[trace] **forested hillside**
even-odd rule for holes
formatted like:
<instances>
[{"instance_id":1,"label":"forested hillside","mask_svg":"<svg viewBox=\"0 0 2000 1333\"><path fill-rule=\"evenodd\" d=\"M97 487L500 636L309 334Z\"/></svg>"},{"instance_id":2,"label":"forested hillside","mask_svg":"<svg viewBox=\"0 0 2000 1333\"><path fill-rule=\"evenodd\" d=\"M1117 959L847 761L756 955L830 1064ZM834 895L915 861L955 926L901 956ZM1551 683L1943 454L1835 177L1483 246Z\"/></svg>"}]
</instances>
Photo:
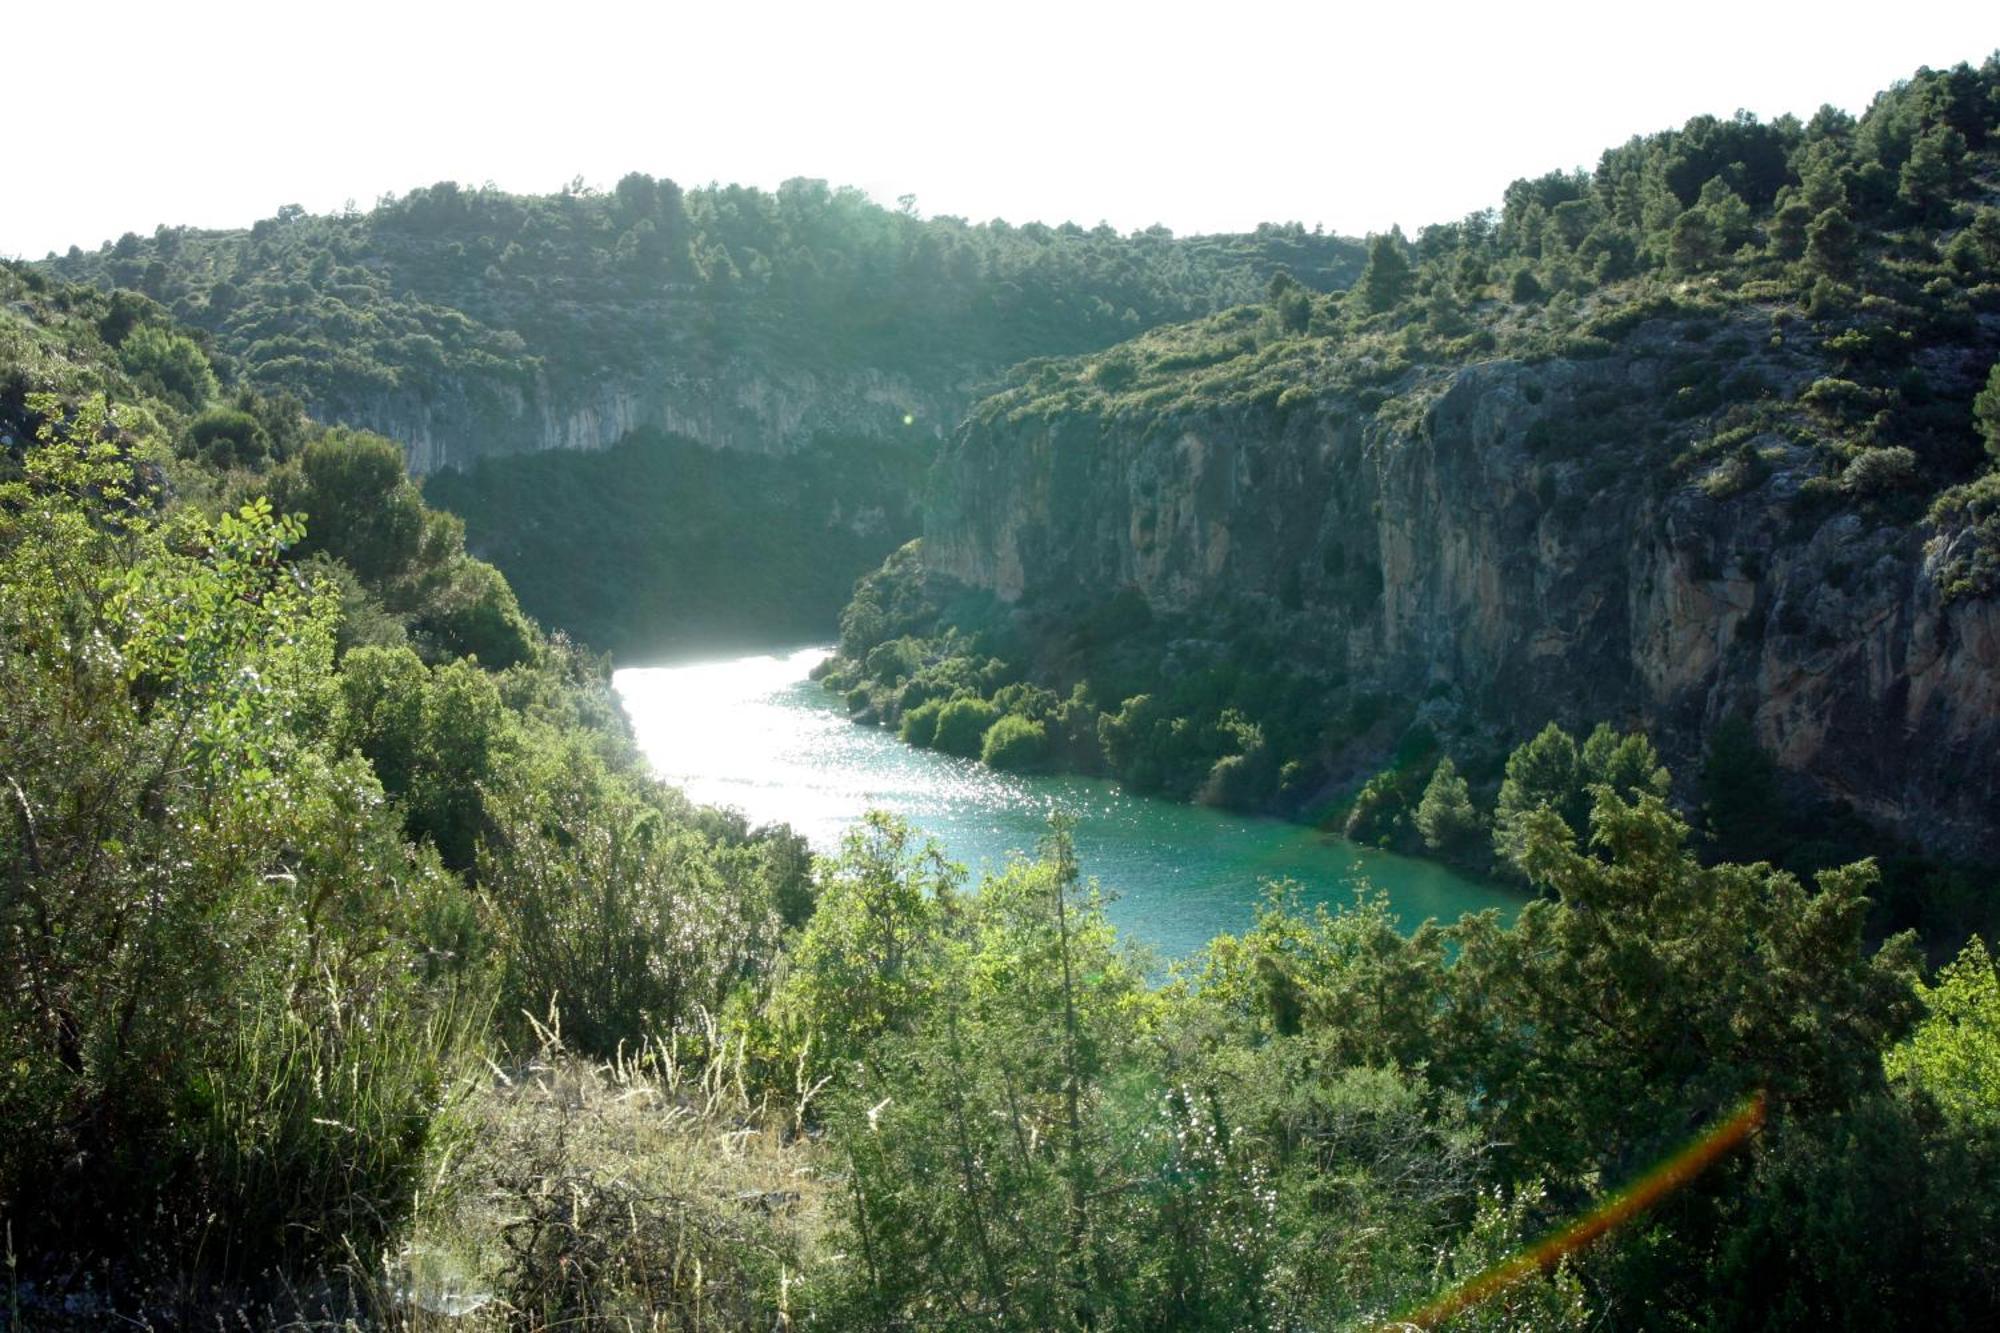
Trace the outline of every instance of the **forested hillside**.
<instances>
[{"instance_id":1,"label":"forested hillside","mask_svg":"<svg viewBox=\"0 0 2000 1333\"><path fill-rule=\"evenodd\" d=\"M1554 720L1579 730L1605 718L1648 729L1666 749L1690 809L1719 736L1760 773L1758 814L1717 805L1717 845L1810 868L1867 847L2000 860L2000 471L2000 64L1918 74L1856 119L1828 109L1804 121L1707 118L1606 151L1595 170L1517 181L1497 211L1405 236L1373 237L1366 271L1348 294L1316 294L1276 278L1261 304L1148 334L1096 356L1021 368L1011 387L980 404L940 460L923 541L864 584L845 618L837 683L860 711L923 741L958 697L1031 741L1002 749L1011 760L1103 769L1147 791L1332 817L1366 840L1437 849L1416 822L1419 800L1445 757L1492 801L1507 750ZM1897 914L1950 934L1991 916L1992 884L1922 867ZM1762 830L1732 839L1719 826L1733 816Z\"/></svg>"},{"instance_id":2,"label":"forested hillside","mask_svg":"<svg viewBox=\"0 0 2000 1333\"><path fill-rule=\"evenodd\" d=\"M343 216L312 216L290 207L244 231L209 232L167 227L47 261L61 278L142 292L203 331L254 387L295 394L323 419L374 429L406 443L417 472L535 448L603 448L642 426L689 436L709 445L784 453L822 434L882 438L914 430L931 439L950 431L979 383L1018 361L1103 347L1147 328L1252 300L1280 266L1321 291L1343 288L1361 267L1359 243L1278 226L1247 236L1176 238L1161 228L1124 237L1104 227L980 224L883 208L859 193L800 178L771 193L738 186L692 189L635 172L603 195L576 184L553 196L524 196L442 182Z\"/></svg>"},{"instance_id":3,"label":"forested hillside","mask_svg":"<svg viewBox=\"0 0 2000 1333\"><path fill-rule=\"evenodd\" d=\"M1254 300L1279 269L1322 291L1343 288L1361 268L1359 243L1276 225L1246 236L1192 237L921 217L801 179L770 193L735 186L691 190L635 173L606 195L579 186L539 198L438 183L360 213L317 218L289 208L243 232L166 228L46 262L61 277L147 296L199 331L217 364L260 392L291 394L321 419L375 430L404 444L412 471L464 470L441 481L443 502L466 521L471 546L508 572L529 611L621 656L823 635L855 579L916 532L916 498L932 447L1007 367L1032 358L1100 348L1150 327ZM549 462L513 458L525 452L605 449L604 460Z\"/></svg>"}]
</instances>

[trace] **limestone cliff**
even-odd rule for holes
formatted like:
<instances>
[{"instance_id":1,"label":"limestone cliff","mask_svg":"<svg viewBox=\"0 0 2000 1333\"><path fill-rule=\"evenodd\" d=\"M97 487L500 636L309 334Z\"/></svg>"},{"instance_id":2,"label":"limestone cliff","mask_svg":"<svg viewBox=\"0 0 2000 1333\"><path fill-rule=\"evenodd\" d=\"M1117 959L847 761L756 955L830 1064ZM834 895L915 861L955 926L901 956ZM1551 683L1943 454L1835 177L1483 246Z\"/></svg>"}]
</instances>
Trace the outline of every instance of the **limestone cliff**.
<instances>
[{"instance_id":1,"label":"limestone cliff","mask_svg":"<svg viewBox=\"0 0 2000 1333\"><path fill-rule=\"evenodd\" d=\"M412 472L425 473L500 456L555 450L589 451L607 448L639 431L652 430L718 448L769 454L789 453L819 438L941 438L973 399L973 375L923 378L871 368L813 370L773 359L709 358L691 349L682 354L667 350L647 364L580 377L463 374L420 391L330 392L307 404L321 417L371 429L405 444Z\"/></svg>"},{"instance_id":2,"label":"limestone cliff","mask_svg":"<svg viewBox=\"0 0 2000 1333\"><path fill-rule=\"evenodd\" d=\"M1598 359L1508 360L1408 371L1383 394L1148 413L1128 406L1048 412L1002 402L982 411L948 446L926 524L925 556L933 572L994 594L1045 644L1055 644L1113 589L1132 589L1191 636L1240 637L1248 625L1305 674L1415 700L1465 721L1527 734L1552 718L1575 726L1603 719L1646 726L1678 773L1693 774L1706 732L1725 717L1745 715L1792 780L1942 852L2000 857L2000 602L1989 596L1943 596L1956 535L1910 515L1908 504L1855 502L1830 484L1822 457L1778 430L1756 435L1736 454L1703 454L1695 426L1661 425L1677 390L1668 331L1648 327ZM1792 401L1813 373L1807 360L1747 356L1771 401Z\"/></svg>"}]
</instances>

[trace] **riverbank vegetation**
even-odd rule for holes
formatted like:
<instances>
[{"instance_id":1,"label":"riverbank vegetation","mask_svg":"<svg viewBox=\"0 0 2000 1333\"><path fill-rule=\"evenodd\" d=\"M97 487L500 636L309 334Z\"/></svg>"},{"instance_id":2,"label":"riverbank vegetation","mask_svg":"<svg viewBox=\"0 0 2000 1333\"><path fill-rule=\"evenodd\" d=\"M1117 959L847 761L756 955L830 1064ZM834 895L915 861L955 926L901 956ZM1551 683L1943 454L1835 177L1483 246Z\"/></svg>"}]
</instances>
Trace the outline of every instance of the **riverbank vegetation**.
<instances>
[{"instance_id":1,"label":"riverbank vegetation","mask_svg":"<svg viewBox=\"0 0 2000 1333\"><path fill-rule=\"evenodd\" d=\"M1871 937L1916 929L1940 961L1972 935L1996 929L1995 868L1952 861L1881 833L1850 808L1792 793L1745 721L1731 718L1715 729L1692 775L1671 792L1656 780L1660 762L1646 738L1601 725L1577 737L1555 725L1511 748L1503 732L1435 712L1426 701L1352 691L1344 681L1289 671L1277 645L1262 654L1227 651L1198 624L1154 616L1138 596L1118 596L1081 622L1089 627L1050 646L986 596L928 574L920 540L904 547L858 585L843 618L839 651L817 670L822 685L840 695L857 722L893 729L905 742L1015 770L1072 772L1112 777L1136 792L1309 822L1371 846L1438 859L1473 875L1521 880L1503 837L1521 804L1559 800L1577 822L1596 782L1675 797L1692 821L1698 851L1709 860L1770 861L1804 877L1866 857L1877 860L1883 880L1872 899Z\"/></svg>"},{"instance_id":2,"label":"riverbank vegetation","mask_svg":"<svg viewBox=\"0 0 2000 1333\"><path fill-rule=\"evenodd\" d=\"M718 1010L737 985L768 972L786 918L802 916L810 888L800 841L692 806L642 775L599 665L525 620L503 578L463 552L458 521L424 505L388 441L310 423L285 403L189 374L170 395L150 373L159 353L205 372L199 345L160 314L8 269L0 387L0 648L10 686L0 710L5 802L0 1184L15 1263L38 1283L159 1300L158 1280L244 1285L373 1256L400 1236L469 1128L460 1111L490 1052L527 1038L556 993L589 1050ZM200 427L222 415L259 448L218 456Z\"/></svg>"}]
</instances>

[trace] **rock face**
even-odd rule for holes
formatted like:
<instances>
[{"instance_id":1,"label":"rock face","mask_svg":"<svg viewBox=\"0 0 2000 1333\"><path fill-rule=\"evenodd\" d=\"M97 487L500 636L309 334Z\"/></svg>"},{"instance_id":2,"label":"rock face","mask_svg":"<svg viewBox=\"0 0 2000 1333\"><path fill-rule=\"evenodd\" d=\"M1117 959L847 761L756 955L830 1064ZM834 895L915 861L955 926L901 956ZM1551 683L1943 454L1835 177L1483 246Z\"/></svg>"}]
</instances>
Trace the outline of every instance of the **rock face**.
<instances>
[{"instance_id":1,"label":"rock face","mask_svg":"<svg viewBox=\"0 0 2000 1333\"><path fill-rule=\"evenodd\" d=\"M712 360L663 355L657 364L603 375L593 380L463 376L442 391L402 392L307 404L319 416L366 428L404 443L413 473L467 466L482 458L547 450L604 449L642 428L655 429L716 448L782 455L819 438L885 438L912 433L940 440L973 399L972 374L923 381L874 368L817 372L767 360Z\"/></svg>"},{"instance_id":2,"label":"rock face","mask_svg":"<svg viewBox=\"0 0 2000 1333\"><path fill-rule=\"evenodd\" d=\"M1575 728L1602 720L1646 727L1683 780L1694 775L1710 727L1743 715L1791 779L1939 852L2000 858L2000 604L1987 597L1943 601L1939 576L1955 534L1870 517L1869 507L1814 494L1811 452L1769 435L1750 474L1726 479L1712 462L1676 470L1655 410L1668 397L1661 360L1639 346L1595 361L1493 362L1414 375L1379 413L1331 400L1287 412L1251 407L1165 418L1021 414L966 426L946 450L926 524L925 555L931 570L998 596L1051 641L1116 589L1137 589L1152 609L1191 628L1252 625L1286 646L1296 670L1411 699L1428 699L1523 737L1553 718Z\"/></svg>"}]
</instances>

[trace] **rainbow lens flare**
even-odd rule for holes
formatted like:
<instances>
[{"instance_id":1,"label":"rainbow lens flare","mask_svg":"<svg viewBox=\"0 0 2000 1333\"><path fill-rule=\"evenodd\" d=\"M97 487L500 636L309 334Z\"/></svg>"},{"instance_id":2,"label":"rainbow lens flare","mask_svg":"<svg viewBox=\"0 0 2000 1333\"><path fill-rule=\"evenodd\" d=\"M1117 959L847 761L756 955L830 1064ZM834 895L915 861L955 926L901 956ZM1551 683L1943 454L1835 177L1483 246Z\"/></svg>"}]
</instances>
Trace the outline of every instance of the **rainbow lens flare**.
<instances>
[{"instance_id":1,"label":"rainbow lens flare","mask_svg":"<svg viewBox=\"0 0 2000 1333\"><path fill-rule=\"evenodd\" d=\"M1547 1270L1682 1187L1754 1133L1764 1123L1766 1099L1761 1090L1746 1098L1731 1115L1588 1213L1524 1251L1464 1281L1412 1313L1382 1325L1383 1330L1430 1329L1491 1298L1534 1273Z\"/></svg>"}]
</instances>

